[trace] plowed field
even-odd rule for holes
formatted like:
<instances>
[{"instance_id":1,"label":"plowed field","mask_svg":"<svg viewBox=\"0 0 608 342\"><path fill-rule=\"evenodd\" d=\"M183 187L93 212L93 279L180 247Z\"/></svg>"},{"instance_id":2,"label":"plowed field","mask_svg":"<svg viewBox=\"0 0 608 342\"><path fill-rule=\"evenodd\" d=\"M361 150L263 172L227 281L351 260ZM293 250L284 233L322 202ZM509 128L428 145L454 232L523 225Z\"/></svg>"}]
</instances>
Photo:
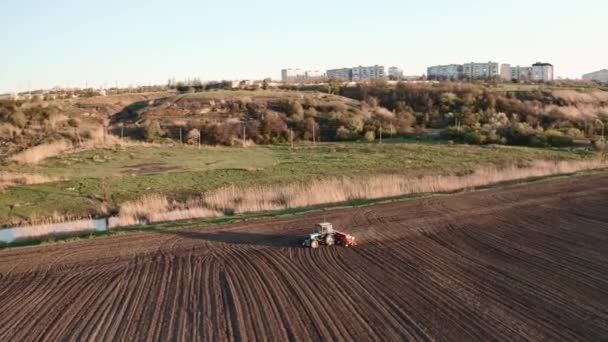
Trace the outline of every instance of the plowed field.
<instances>
[{"instance_id":1,"label":"plowed field","mask_svg":"<svg viewBox=\"0 0 608 342\"><path fill-rule=\"evenodd\" d=\"M0 341L49 340L268 340L482 340L608 340L608 175L573 178L510 188L315 213L263 221L153 233L141 233L0 251ZM313 224L324 219L357 236L360 245L354 248L328 247L312 250L298 247L304 235L311 232Z\"/></svg>"}]
</instances>

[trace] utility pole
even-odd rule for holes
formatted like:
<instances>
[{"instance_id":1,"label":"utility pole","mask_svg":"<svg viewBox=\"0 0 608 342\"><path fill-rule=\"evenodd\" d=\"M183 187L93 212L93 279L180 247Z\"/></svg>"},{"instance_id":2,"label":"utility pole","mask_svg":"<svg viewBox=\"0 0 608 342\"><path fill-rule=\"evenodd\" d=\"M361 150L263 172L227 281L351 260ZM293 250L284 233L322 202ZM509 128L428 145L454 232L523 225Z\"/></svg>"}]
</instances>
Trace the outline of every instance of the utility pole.
<instances>
[{"instance_id":1,"label":"utility pole","mask_svg":"<svg viewBox=\"0 0 608 342\"><path fill-rule=\"evenodd\" d=\"M243 146L245 146L246 136L246 129L245 124L243 124L242 129L242 134Z\"/></svg>"},{"instance_id":2,"label":"utility pole","mask_svg":"<svg viewBox=\"0 0 608 342\"><path fill-rule=\"evenodd\" d=\"M290 129L290 140L291 148L293 151L294 146L293 141L293 129Z\"/></svg>"},{"instance_id":3,"label":"utility pole","mask_svg":"<svg viewBox=\"0 0 608 342\"><path fill-rule=\"evenodd\" d=\"M181 146L183 142L182 137L182 127L180 127L179 130L180 146Z\"/></svg>"},{"instance_id":4,"label":"utility pole","mask_svg":"<svg viewBox=\"0 0 608 342\"><path fill-rule=\"evenodd\" d=\"M380 132L379 136L380 138L379 143L382 144L382 127L379 128L379 134Z\"/></svg>"},{"instance_id":5,"label":"utility pole","mask_svg":"<svg viewBox=\"0 0 608 342\"><path fill-rule=\"evenodd\" d=\"M198 132L198 148L200 151L201 137L201 131L199 127Z\"/></svg>"},{"instance_id":6,"label":"utility pole","mask_svg":"<svg viewBox=\"0 0 608 342\"><path fill-rule=\"evenodd\" d=\"M121 124L121 140L123 140L124 136L124 124Z\"/></svg>"},{"instance_id":7,"label":"utility pole","mask_svg":"<svg viewBox=\"0 0 608 342\"><path fill-rule=\"evenodd\" d=\"M312 127L313 141L313 145L316 145L315 134L315 124L314 121Z\"/></svg>"},{"instance_id":8,"label":"utility pole","mask_svg":"<svg viewBox=\"0 0 608 342\"><path fill-rule=\"evenodd\" d=\"M605 142L605 124L600 119L596 119L596 123L597 122L601 125L602 129L602 134L601 134L603 142L604 140Z\"/></svg>"}]
</instances>

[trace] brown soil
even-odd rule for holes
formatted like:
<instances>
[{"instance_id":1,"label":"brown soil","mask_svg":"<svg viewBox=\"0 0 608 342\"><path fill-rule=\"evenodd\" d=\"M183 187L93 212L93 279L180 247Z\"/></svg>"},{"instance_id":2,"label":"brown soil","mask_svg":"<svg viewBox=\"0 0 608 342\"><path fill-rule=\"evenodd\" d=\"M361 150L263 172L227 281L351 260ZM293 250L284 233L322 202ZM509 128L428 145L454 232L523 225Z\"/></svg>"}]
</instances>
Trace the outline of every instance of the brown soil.
<instances>
[{"instance_id":1,"label":"brown soil","mask_svg":"<svg viewBox=\"0 0 608 342\"><path fill-rule=\"evenodd\" d=\"M608 332L608 176L592 176L447 197L440 197L230 225L153 233L129 234L115 237L0 251L0 341L40 340L190 340L263 339L278 340L483 340L606 340ZM324 217L339 228L356 235L361 245L354 248L328 247L312 250L299 247L300 240Z\"/></svg>"}]
</instances>

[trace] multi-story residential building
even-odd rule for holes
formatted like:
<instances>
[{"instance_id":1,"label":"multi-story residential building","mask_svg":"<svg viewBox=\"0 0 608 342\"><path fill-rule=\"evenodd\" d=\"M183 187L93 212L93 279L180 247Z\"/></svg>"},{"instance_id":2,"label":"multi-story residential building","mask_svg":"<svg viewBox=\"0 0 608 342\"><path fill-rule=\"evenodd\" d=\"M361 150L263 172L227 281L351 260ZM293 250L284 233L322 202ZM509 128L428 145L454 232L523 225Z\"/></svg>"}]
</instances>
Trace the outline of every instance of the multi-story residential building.
<instances>
[{"instance_id":1,"label":"multi-story residential building","mask_svg":"<svg viewBox=\"0 0 608 342\"><path fill-rule=\"evenodd\" d=\"M508 81L514 80L521 81L528 81L532 80L533 76L533 67L528 67L516 66L512 67L506 64L501 67L501 78Z\"/></svg>"},{"instance_id":2,"label":"multi-story residential building","mask_svg":"<svg viewBox=\"0 0 608 342\"><path fill-rule=\"evenodd\" d=\"M283 82L296 82L300 81L304 79L306 75L304 71L298 68L296 69L285 69L281 70L281 78Z\"/></svg>"},{"instance_id":3,"label":"multi-story residential building","mask_svg":"<svg viewBox=\"0 0 608 342\"><path fill-rule=\"evenodd\" d=\"M388 74L389 78L393 79L400 80L404 78L404 75L403 70L397 67L389 67L388 70Z\"/></svg>"},{"instance_id":4,"label":"multi-story residential building","mask_svg":"<svg viewBox=\"0 0 608 342\"><path fill-rule=\"evenodd\" d=\"M327 70L326 74L328 79L333 79L337 80L350 81L352 77L352 69L350 68L341 68L339 69L333 69Z\"/></svg>"},{"instance_id":5,"label":"multi-story residential building","mask_svg":"<svg viewBox=\"0 0 608 342\"><path fill-rule=\"evenodd\" d=\"M493 79L499 77L499 63L490 62L484 63L475 63L471 62L463 65L462 68L462 78L469 79Z\"/></svg>"},{"instance_id":6,"label":"multi-story residential building","mask_svg":"<svg viewBox=\"0 0 608 342\"><path fill-rule=\"evenodd\" d=\"M454 64L448 65L442 65L432 66L427 68L427 78L433 80L457 80L461 77L462 71L462 65Z\"/></svg>"},{"instance_id":7,"label":"multi-story residential building","mask_svg":"<svg viewBox=\"0 0 608 342\"><path fill-rule=\"evenodd\" d=\"M381 79L385 77L385 66L375 65L373 66L366 66L368 67L361 66L355 67L351 69L351 80L356 82L361 81L367 81L377 79Z\"/></svg>"},{"instance_id":8,"label":"multi-story residential building","mask_svg":"<svg viewBox=\"0 0 608 342\"><path fill-rule=\"evenodd\" d=\"M309 82L320 81L325 79L325 73L321 71L313 70L309 70L305 71L301 69L282 69L281 72L281 78L283 82Z\"/></svg>"},{"instance_id":9,"label":"multi-story residential building","mask_svg":"<svg viewBox=\"0 0 608 342\"><path fill-rule=\"evenodd\" d=\"M554 80L554 68L552 64L538 62L532 65L532 81L550 82Z\"/></svg>"},{"instance_id":10,"label":"multi-story residential building","mask_svg":"<svg viewBox=\"0 0 608 342\"><path fill-rule=\"evenodd\" d=\"M316 70L308 70L310 71L306 71L305 74L306 81L321 81L325 79L327 77L326 76L325 72Z\"/></svg>"},{"instance_id":11,"label":"multi-story residential building","mask_svg":"<svg viewBox=\"0 0 608 342\"><path fill-rule=\"evenodd\" d=\"M512 69L510 64L502 64L500 68L500 78L504 80L511 80L511 76Z\"/></svg>"},{"instance_id":12,"label":"multi-story residential building","mask_svg":"<svg viewBox=\"0 0 608 342\"><path fill-rule=\"evenodd\" d=\"M586 74L582 76L582 79L588 81L593 81L601 83L608 83L608 69L604 69L598 71Z\"/></svg>"},{"instance_id":13,"label":"multi-story residential building","mask_svg":"<svg viewBox=\"0 0 608 342\"><path fill-rule=\"evenodd\" d=\"M512 67L508 64L503 64L501 67L501 78L505 80L525 81L546 82L550 82L554 80L554 74L553 65L546 63L542 63L538 62L530 66L518 66Z\"/></svg>"}]
</instances>

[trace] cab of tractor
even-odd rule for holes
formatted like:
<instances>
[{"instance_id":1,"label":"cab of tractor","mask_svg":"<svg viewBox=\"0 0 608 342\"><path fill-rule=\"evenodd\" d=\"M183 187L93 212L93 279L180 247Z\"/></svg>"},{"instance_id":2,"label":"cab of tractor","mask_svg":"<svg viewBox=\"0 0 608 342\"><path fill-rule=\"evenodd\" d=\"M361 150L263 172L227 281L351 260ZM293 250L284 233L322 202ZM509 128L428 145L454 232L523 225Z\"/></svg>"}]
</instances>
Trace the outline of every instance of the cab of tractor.
<instances>
[{"instance_id":1,"label":"cab of tractor","mask_svg":"<svg viewBox=\"0 0 608 342\"><path fill-rule=\"evenodd\" d=\"M330 234L334 234L334 231L333 226L331 223L327 222L322 222L324 223L317 223L315 226L318 232L322 235Z\"/></svg>"}]
</instances>

